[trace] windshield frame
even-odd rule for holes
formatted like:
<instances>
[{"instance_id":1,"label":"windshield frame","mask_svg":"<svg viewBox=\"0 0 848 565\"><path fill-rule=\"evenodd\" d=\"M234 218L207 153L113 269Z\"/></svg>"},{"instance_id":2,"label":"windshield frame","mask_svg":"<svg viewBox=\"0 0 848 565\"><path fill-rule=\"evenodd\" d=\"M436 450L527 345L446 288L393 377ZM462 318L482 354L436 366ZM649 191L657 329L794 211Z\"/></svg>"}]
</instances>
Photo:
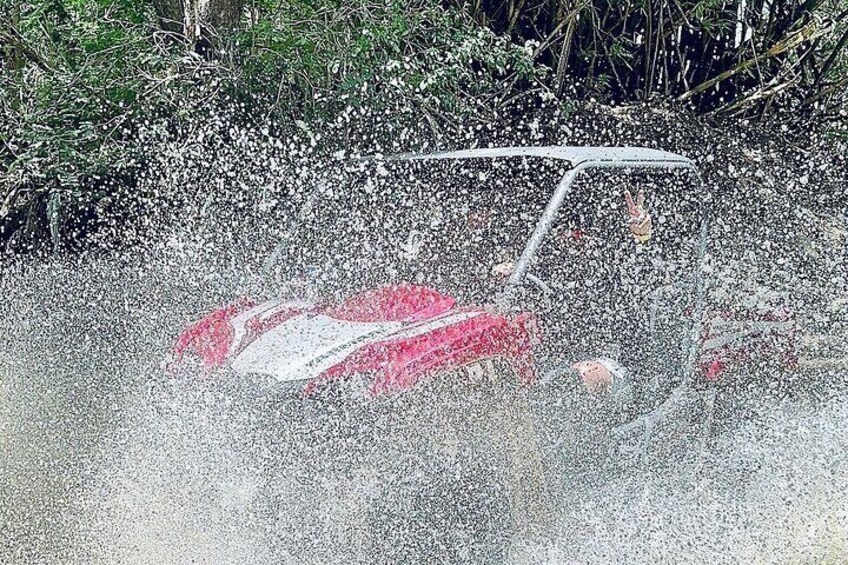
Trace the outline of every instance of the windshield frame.
<instances>
[{"instance_id":1,"label":"windshield frame","mask_svg":"<svg viewBox=\"0 0 848 565\"><path fill-rule=\"evenodd\" d=\"M521 285L528 274L529 266L533 260L542 242L552 226L566 197L573 192L573 187L578 176L585 171L592 169L635 169L639 168L668 170L679 169L687 170L693 173L698 181L699 186L704 193L705 186L700 172L692 162L666 161L653 161L584 161L569 169L559 182L551 198L546 206L515 267L507 282L508 285ZM697 261L698 265L702 264L706 251L705 247L708 218L707 210L702 200L699 209L703 245L699 245Z\"/></svg>"},{"instance_id":2,"label":"windshield frame","mask_svg":"<svg viewBox=\"0 0 848 565\"><path fill-rule=\"evenodd\" d=\"M580 174L591 169L637 169L641 168L666 170L683 169L689 171L695 176L699 188L705 197L698 201L699 230L694 269L694 301L692 313L689 322L688 351L680 369L684 381L692 382L696 378L700 348L701 323L706 309L706 254L709 220L709 212L705 201L707 195L705 183L699 170L692 162L666 161L643 161L643 162L587 161L577 164L563 176L545 209L507 282L507 286L520 286L530 275L529 266L534 259L545 237L552 227L565 198L572 193L575 182Z\"/></svg>"},{"instance_id":3,"label":"windshield frame","mask_svg":"<svg viewBox=\"0 0 848 565\"><path fill-rule=\"evenodd\" d=\"M642 148L614 147L529 147L473 150L430 154L399 155L385 158L391 160L459 159L490 158L509 155L521 155L532 158L551 157L569 162L572 166L559 181L505 285L505 289L522 285L531 274L528 269L546 236L552 227L567 196L573 192L576 180L584 172L595 169L609 169L632 170L636 169L673 170L686 170L695 176L698 189L705 197L698 200L699 230L694 267L694 301L689 330L689 350L680 368L684 379L693 380L696 374L700 347L699 338L706 305L706 250L710 217L706 202L708 194L701 172L691 160L676 154Z\"/></svg>"}]
</instances>

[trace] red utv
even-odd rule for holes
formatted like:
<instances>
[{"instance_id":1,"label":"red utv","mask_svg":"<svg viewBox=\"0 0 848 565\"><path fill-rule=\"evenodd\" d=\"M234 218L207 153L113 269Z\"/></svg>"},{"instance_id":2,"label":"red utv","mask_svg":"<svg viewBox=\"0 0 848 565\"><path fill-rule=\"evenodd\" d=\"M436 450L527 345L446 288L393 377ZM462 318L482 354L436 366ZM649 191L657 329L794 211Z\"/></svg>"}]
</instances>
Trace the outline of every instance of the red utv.
<instances>
[{"instance_id":1,"label":"red utv","mask_svg":"<svg viewBox=\"0 0 848 565\"><path fill-rule=\"evenodd\" d=\"M365 159L340 165L338 175L314 189L291 220L288 235L265 265L266 274L286 282L285 296L266 300L244 298L213 312L187 328L176 341L175 357L196 356L208 372L223 371L250 379L269 393L295 390L302 405L343 407L344 421L321 429L368 428L355 444L370 452L347 469L381 466L393 489L417 484L401 515L383 509L377 521L390 530L418 513L450 519L484 509L487 519L474 520L487 536L497 538L505 528L522 530L551 518L551 494L575 466L561 461L624 457L645 461L677 445L690 450L709 430L717 385L735 368L756 357L790 367L794 361L794 318L779 303L753 303L740 310L709 311L708 304L710 261L707 250L709 199L694 163L682 156L645 148L529 147L486 149ZM463 486L450 502L425 494L433 476L461 476ZM445 510L442 505L468 504L462 510ZM580 361L596 361L589 371ZM381 465L371 457L380 451Z\"/></svg>"}]
</instances>

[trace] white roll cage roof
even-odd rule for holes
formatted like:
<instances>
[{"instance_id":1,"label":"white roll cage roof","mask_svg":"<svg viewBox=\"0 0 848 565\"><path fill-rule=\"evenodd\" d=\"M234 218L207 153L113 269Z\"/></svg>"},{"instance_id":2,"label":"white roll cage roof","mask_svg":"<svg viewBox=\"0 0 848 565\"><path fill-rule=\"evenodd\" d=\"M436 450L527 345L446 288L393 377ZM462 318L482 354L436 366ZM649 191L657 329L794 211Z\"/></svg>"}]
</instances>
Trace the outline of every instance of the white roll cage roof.
<instances>
[{"instance_id":1,"label":"white roll cage roof","mask_svg":"<svg viewBox=\"0 0 848 565\"><path fill-rule=\"evenodd\" d=\"M509 284L518 284L526 276L530 259L535 253L545 234L549 230L564 199L571 191L575 180L582 171L590 169L635 169L642 168L665 169L687 169L696 175L701 185L704 185L699 171L691 160L678 154L649 148L633 147L532 146L524 147L484 148L426 153L411 153L391 155L374 155L352 158L354 162L449 160L512 158L546 158L566 161L570 167L558 184L515 268L509 279ZM263 266L263 272L268 272L277 261L288 239L278 244ZM317 192L313 191L294 225L299 225L312 205ZM706 210L702 209L702 220L706 223Z\"/></svg>"},{"instance_id":2,"label":"white roll cage roof","mask_svg":"<svg viewBox=\"0 0 848 565\"><path fill-rule=\"evenodd\" d=\"M509 284L518 284L527 274L529 264L544 236L549 230L566 196L571 192L574 182L581 172L590 169L635 169L642 168L665 169L688 169L697 176L699 183L703 184L699 171L691 160L678 154L649 148L629 147L540 146L542 147L521 147L489 148L414 154L402 154L389 156L382 158L389 161L445 160L511 158L519 157L546 158L568 161L570 167L558 184L554 192L509 279ZM380 160L382 157L370 157L366 160Z\"/></svg>"},{"instance_id":3,"label":"white roll cage roof","mask_svg":"<svg viewBox=\"0 0 848 565\"><path fill-rule=\"evenodd\" d=\"M584 165L604 166L613 164L627 166L687 167L695 169L694 163L684 156L654 149L634 147L590 147L568 146L543 146L535 147L482 148L465 150L412 154L402 154L385 157L389 160L424 160L528 157L547 158L568 161L572 168Z\"/></svg>"}]
</instances>

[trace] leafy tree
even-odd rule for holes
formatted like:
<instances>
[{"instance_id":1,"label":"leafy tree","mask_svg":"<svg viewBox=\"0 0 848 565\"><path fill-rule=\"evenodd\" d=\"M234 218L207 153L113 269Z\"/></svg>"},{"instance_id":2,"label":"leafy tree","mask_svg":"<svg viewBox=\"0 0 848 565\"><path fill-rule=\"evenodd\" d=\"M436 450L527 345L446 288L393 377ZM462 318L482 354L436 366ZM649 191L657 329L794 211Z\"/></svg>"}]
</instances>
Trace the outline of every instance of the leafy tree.
<instances>
[{"instance_id":1,"label":"leafy tree","mask_svg":"<svg viewBox=\"0 0 848 565\"><path fill-rule=\"evenodd\" d=\"M132 202L158 196L139 193L139 181L161 152L196 140L202 130L215 129L226 139L229 119L281 133L309 131L322 121L349 124L346 132L391 138L440 138L460 124L483 124L500 120L523 100L601 97L613 101L676 99L713 114L758 116L778 107L801 119L832 117L845 111L848 69L848 17L843 0L676 0L672 2L587 0L384 0L0 0L0 240L8 250L56 250L82 240L108 216L130 221ZM350 144L342 127L337 144Z\"/></svg>"},{"instance_id":2,"label":"leafy tree","mask_svg":"<svg viewBox=\"0 0 848 565\"><path fill-rule=\"evenodd\" d=\"M165 140L191 134L194 124L210 122L212 108L230 104L245 118L267 123L278 129L296 129L295 124L364 106L390 108L415 123L422 114L431 130L462 119L496 115L500 105L537 80L542 72L523 49L479 26L460 10L446 10L434 0L380 2L317 0L282 1L198 0L29 0L0 0L3 12L0 36L3 74L0 78L0 236L10 249L32 249L50 241L52 249L94 228L100 211L126 201L151 155Z\"/></svg>"}]
</instances>

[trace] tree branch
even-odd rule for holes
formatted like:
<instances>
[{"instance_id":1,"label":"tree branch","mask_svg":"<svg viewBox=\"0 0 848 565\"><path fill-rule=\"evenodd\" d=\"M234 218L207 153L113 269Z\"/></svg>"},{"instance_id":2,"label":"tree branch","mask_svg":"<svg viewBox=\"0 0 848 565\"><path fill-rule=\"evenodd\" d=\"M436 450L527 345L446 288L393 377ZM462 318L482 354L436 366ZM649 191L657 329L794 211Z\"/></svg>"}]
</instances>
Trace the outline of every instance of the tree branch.
<instances>
[{"instance_id":1,"label":"tree branch","mask_svg":"<svg viewBox=\"0 0 848 565\"><path fill-rule=\"evenodd\" d=\"M696 86L677 98L680 103L686 101L694 96L703 92L725 80L751 68L762 60L773 58L799 47L803 43L814 39L823 35L829 31L830 27L819 27L818 21L812 21L798 31L791 34L767 50L765 54L746 60L732 68Z\"/></svg>"}]
</instances>

